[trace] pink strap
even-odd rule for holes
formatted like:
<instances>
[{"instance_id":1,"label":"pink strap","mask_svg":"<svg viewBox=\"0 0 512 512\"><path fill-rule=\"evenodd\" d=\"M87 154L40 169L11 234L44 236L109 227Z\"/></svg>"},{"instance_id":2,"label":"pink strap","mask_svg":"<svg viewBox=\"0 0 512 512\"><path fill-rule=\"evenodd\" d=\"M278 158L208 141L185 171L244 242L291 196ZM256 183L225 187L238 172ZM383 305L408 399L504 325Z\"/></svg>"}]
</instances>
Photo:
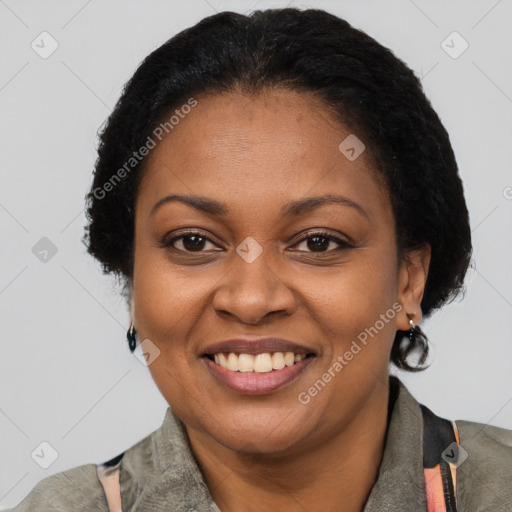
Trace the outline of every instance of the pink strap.
<instances>
[{"instance_id":1,"label":"pink strap","mask_svg":"<svg viewBox=\"0 0 512 512\"><path fill-rule=\"evenodd\" d=\"M444 495L443 484L440 466L439 464L432 468L425 468L424 473L426 490L427 504L427 508L428 512L446 512L446 505Z\"/></svg>"},{"instance_id":2,"label":"pink strap","mask_svg":"<svg viewBox=\"0 0 512 512\"><path fill-rule=\"evenodd\" d=\"M97 472L98 478L103 487L109 509L109 512L122 512L122 506L120 485L119 476L120 471L119 464L110 467L106 467L102 465L97 465Z\"/></svg>"},{"instance_id":3,"label":"pink strap","mask_svg":"<svg viewBox=\"0 0 512 512\"><path fill-rule=\"evenodd\" d=\"M428 512L446 512L446 504L444 494L443 482L440 464L438 464L432 468L424 468L424 473L427 502L427 508ZM453 485L455 500L457 504L456 483L456 465L449 463ZM458 430L456 424L452 421L452 426L455 434L456 442L460 443Z\"/></svg>"}]
</instances>

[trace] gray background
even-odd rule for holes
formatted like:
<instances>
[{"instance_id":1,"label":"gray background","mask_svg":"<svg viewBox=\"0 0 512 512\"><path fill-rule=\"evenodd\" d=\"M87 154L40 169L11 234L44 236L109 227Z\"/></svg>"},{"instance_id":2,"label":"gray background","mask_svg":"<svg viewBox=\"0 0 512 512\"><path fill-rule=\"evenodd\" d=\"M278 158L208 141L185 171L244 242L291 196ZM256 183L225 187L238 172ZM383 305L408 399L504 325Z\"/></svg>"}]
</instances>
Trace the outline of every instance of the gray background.
<instances>
[{"instance_id":1,"label":"gray background","mask_svg":"<svg viewBox=\"0 0 512 512\"><path fill-rule=\"evenodd\" d=\"M115 281L102 275L98 266L86 253L81 240L85 220L83 206L96 156L96 133L112 109L124 85L143 58L177 32L218 11L286 6L286 2L160 1L97 1L38 2L0 0L0 122L1 158L0 225L2 236L2 264L0 268L1 353L0 364L0 506L13 507L44 477L81 464L102 462L116 455L161 425L167 405L152 382L148 369L129 353L125 339L130 317ZM512 72L511 0L459 2L407 0L380 2L358 1L290 3L294 6L323 8L345 18L391 49L415 71L450 134L463 179L473 232L475 268L468 272L466 297L446 307L423 325L432 345L431 368L415 376L396 371L418 400L449 419L468 419L512 429L512 350L510 322L512 303L512 144ZM43 30L49 32L60 46L48 59L41 58L30 46ZM450 57L440 44L455 30L469 43L469 48L457 58ZM39 443L48 441L59 457L45 470L30 457L35 449L51 458L51 450ZM32 249L45 236L58 249L54 256ZM447 39L453 53L461 50L461 40Z\"/></svg>"}]
</instances>

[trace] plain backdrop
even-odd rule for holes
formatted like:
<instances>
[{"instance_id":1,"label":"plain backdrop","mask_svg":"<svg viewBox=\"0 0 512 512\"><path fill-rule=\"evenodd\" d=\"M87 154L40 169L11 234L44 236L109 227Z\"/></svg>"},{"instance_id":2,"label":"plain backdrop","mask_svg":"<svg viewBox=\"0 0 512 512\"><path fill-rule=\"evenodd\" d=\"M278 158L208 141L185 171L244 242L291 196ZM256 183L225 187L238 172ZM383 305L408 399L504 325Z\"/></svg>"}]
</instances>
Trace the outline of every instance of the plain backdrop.
<instances>
[{"instance_id":1,"label":"plain backdrop","mask_svg":"<svg viewBox=\"0 0 512 512\"><path fill-rule=\"evenodd\" d=\"M103 462L125 450L160 426L167 407L144 365L128 351L125 334L130 318L116 282L102 275L98 264L87 254L81 240L85 222L84 197L90 185L97 147L97 132L110 113L124 85L144 57L182 29L221 9L247 13L255 8L284 7L287 2L190 0L186 2L107 0L39 1L0 0L0 173L0 224L2 244L0 274L0 507L13 507L44 477L82 464ZM423 325L432 345L431 367L420 375L394 371L418 400L443 417L476 421L512 429L512 336L509 322L512 310L512 70L511 1L452 1L400 0L383 2L359 1L290 2L290 6L322 8L344 18L388 47L420 77L426 93L450 134L464 184L473 233L474 267L468 272L466 296L441 310ZM56 459L45 470L38 462L37 453ZM45 59L40 55L57 44L57 49Z\"/></svg>"}]
</instances>

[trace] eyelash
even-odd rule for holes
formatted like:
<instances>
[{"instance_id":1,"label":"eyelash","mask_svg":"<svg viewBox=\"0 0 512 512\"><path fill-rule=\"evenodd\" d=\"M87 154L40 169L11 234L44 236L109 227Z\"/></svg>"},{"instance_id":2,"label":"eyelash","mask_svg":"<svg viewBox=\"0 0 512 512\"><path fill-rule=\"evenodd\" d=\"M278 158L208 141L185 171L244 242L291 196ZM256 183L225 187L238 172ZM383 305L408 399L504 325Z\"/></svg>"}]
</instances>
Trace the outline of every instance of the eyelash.
<instances>
[{"instance_id":1,"label":"eyelash","mask_svg":"<svg viewBox=\"0 0 512 512\"><path fill-rule=\"evenodd\" d=\"M323 237L338 244L338 248L325 251L320 251L316 254L324 254L345 249L353 248L353 245L324 231L308 232L304 237L297 241L294 246L314 237ZM199 236L211 243L215 244L215 242L209 238L206 234L200 231L187 231L167 240L164 239L161 245L162 247L171 248L181 252L192 254L196 253L200 254L205 251L189 251L172 247L175 242L188 236L194 235ZM298 251L301 252L308 252L314 254L316 253L313 251Z\"/></svg>"}]
</instances>

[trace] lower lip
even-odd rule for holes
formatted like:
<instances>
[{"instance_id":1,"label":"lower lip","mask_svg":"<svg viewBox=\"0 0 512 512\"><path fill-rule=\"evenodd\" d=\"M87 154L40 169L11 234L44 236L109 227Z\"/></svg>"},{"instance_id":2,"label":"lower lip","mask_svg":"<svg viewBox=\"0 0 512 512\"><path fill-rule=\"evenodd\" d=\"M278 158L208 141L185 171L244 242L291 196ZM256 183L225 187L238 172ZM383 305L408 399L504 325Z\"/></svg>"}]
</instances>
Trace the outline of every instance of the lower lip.
<instances>
[{"instance_id":1,"label":"lower lip","mask_svg":"<svg viewBox=\"0 0 512 512\"><path fill-rule=\"evenodd\" d=\"M307 367L311 364L315 357L311 356L300 361L291 366L287 366L280 370L275 370L266 373L248 372L235 372L226 369L206 357L202 358L213 376L222 382L231 389L240 393L247 394L256 395L269 393L280 389L297 379Z\"/></svg>"}]
</instances>

